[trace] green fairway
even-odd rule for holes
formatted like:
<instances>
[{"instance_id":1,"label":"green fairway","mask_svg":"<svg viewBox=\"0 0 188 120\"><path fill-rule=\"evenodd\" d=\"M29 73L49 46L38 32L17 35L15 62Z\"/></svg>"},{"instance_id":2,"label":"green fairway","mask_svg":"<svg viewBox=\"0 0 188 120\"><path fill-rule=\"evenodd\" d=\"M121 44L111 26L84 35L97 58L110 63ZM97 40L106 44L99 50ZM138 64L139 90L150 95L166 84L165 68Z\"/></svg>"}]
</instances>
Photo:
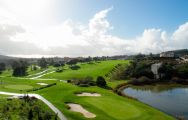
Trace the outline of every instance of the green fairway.
<instances>
[{"instance_id":1,"label":"green fairway","mask_svg":"<svg viewBox=\"0 0 188 120\"><path fill-rule=\"evenodd\" d=\"M108 73L118 64L125 64L129 62L130 61L120 60L110 60L108 61L104 61L88 63L82 63L78 64L80 67L80 69L76 70L72 70L66 66L64 71L61 73L57 73L57 72L43 76L42 78L49 78L64 79L81 78L83 78L89 76L93 77L94 79L98 76L103 76Z\"/></svg>"},{"instance_id":2,"label":"green fairway","mask_svg":"<svg viewBox=\"0 0 188 120\"><path fill-rule=\"evenodd\" d=\"M32 80L24 78L20 78L6 77L0 77L0 91L16 92L23 92L29 89L38 88L42 86L36 83L44 83L49 84L57 82L54 80Z\"/></svg>"},{"instance_id":3,"label":"green fairway","mask_svg":"<svg viewBox=\"0 0 188 120\"><path fill-rule=\"evenodd\" d=\"M66 83L60 83L60 81L57 85L47 89L41 90L37 92L49 100L55 105L71 120L82 120L86 119L80 113L72 112L67 109L66 102L76 103L81 105L87 110L97 115L97 117L93 119L98 120L124 120L129 119L150 120L168 120L173 119L173 118L155 109L134 100L122 97L115 94L111 91L96 87L89 87L87 88L79 87ZM80 97L75 95L75 92L84 92L96 92L102 95L100 96L102 97Z\"/></svg>"},{"instance_id":4,"label":"green fairway","mask_svg":"<svg viewBox=\"0 0 188 120\"><path fill-rule=\"evenodd\" d=\"M29 85L8 85L6 86L4 87L6 88L11 89L22 90L26 90L34 88L33 87Z\"/></svg>"},{"instance_id":5,"label":"green fairway","mask_svg":"<svg viewBox=\"0 0 188 120\"><path fill-rule=\"evenodd\" d=\"M80 69L76 70L71 70L67 64L64 68L63 72L59 73L55 73L47 74L41 78L52 79L50 78L60 79L58 80L32 80L27 78L9 77L0 77L0 91L17 92L17 93L24 92L29 89L34 89L42 86L36 83L44 83L48 84L53 83L57 83L56 85L43 89L33 92L39 94L47 99L51 102L70 120L83 120L87 119L80 113L70 111L65 103L75 103L79 104L84 108L90 112L96 115L96 118L92 118L95 120L125 120L129 119L150 120L168 120L175 119L169 116L162 112L142 103L138 101L117 95L112 90L108 90L100 88L96 86L90 87L80 87L73 85L69 83L60 82L60 80L65 80L75 78L83 78L87 76L92 76L95 80L97 76L104 76L110 72L116 65L121 64L128 64L130 61L120 60L108 60L110 61L105 61L89 63L79 63ZM96 92L102 95L99 97L87 97L75 96L79 92ZM106 76L108 86L113 88L122 83L126 82L125 80L113 81L109 81Z\"/></svg>"}]
</instances>

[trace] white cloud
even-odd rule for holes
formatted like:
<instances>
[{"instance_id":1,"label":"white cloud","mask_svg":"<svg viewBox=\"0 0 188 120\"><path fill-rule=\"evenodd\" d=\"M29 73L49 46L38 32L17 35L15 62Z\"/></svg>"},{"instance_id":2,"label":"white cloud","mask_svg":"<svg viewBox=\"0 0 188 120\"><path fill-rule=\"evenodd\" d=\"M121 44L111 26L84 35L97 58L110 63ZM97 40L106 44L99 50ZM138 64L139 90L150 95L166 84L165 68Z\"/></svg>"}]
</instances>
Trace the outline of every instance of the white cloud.
<instances>
[{"instance_id":1,"label":"white cloud","mask_svg":"<svg viewBox=\"0 0 188 120\"><path fill-rule=\"evenodd\" d=\"M173 33L172 38L172 39L175 44L173 44L174 47L183 48L187 48L188 46L188 22L187 22L184 24L179 26L179 28Z\"/></svg>"},{"instance_id":2,"label":"white cloud","mask_svg":"<svg viewBox=\"0 0 188 120\"><path fill-rule=\"evenodd\" d=\"M137 36L131 39L124 39L117 36L110 35L108 31L113 29L113 27L106 18L109 11L113 9L113 8L106 9L99 12L94 15L88 22L88 24L81 24L68 19L60 24L56 22L56 18L53 16L54 12L55 2L52 0L16 0L12 2L11 0L0 0L0 53L6 54L10 54L19 55L17 54L26 55L36 54L49 55L72 56L95 56L110 55L127 54L144 53L148 53L152 52L155 53L160 52L165 50L169 50L179 48L187 48L188 46L187 42L188 38L188 23L183 24L176 30L171 34L163 30L154 28L150 29L145 29L141 36Z\"/></svg>"}]
</instances>

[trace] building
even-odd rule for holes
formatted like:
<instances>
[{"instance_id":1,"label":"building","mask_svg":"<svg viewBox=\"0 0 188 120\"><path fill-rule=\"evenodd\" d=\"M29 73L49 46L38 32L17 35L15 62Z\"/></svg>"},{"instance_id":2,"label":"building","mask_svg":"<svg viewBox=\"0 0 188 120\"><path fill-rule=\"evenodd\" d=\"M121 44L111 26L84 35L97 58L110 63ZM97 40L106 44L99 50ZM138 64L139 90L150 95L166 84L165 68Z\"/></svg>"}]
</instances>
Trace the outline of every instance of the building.
<instances>
[{"instance_id":1,"label":"building","mask_svg":"<svg viewBox=\"0 0 188 120\"><path fill-rule=\"evenodd\" d=\"M176 50L164 52L161 53L160 56L161 57L174 58L172 57L178 58L183 56L188 55L188 50L186 49L178 49L180 50Z\"/></svg>"},{"instance_id":2,"label":"building","mask_svg":"<svg viewBox=\"0 0 188 120\"><path fill-rule=\"evenodd\" d=\"M171 58L175 57L175 55L173 51L169 51L167 52L162 52L160 55L160 57L166 57Z\"/></svg>"}]
</instances>

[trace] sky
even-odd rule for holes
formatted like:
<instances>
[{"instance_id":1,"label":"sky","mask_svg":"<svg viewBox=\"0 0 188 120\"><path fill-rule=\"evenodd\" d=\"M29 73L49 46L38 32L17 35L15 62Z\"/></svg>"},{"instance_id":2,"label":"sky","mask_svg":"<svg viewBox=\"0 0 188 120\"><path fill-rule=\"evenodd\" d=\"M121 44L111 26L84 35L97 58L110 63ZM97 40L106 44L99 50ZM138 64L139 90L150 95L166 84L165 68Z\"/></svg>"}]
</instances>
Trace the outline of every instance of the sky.
<instances>
[{"instance_id":1,"label":"sky","mask_svg":"<svg viewBox=\"0 0 188 120\"><path fill-rule=\"evenodd\" d=\"M0 54L15 56L31 57L48 56L67 56L71 57L86 56L104 56L121 55L126 54L126 55L142 53L146 54L153 53L159 53L163 51L178 49L188 48L188 17L187 13L188 9L188 0L0 0Z\"/></svg>"}]
</instances>

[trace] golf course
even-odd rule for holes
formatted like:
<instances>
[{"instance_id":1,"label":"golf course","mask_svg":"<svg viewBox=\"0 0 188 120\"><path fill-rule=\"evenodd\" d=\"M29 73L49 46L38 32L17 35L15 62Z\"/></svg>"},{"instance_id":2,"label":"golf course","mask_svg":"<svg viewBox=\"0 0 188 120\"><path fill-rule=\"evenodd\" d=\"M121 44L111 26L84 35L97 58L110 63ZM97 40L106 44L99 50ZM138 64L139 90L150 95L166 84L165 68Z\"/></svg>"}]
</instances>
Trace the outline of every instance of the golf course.
<instances>
[{"instance_id":1,"label":"golf course","mask_svg":"<svg viewBox=\"0 0 188 120\"><path fill-rule=\"evenodd\" d=\"M7 76L12 73L6 71L0 75L0 92L6 92L23 93L21 94L30 93L37 94L43 97L52 103L55 107L59 109L65 117L69 120L83 120L87 119L100 120L129 120L133 119L146 120L171 120L176 119L171 116L136 100L125 97L120 96L113 92L112 88L115 88L118 84L126 82L128 80L110 80L107 75L113 68L119 64L129 64L129 60L109 60L105 61L97 61L82 63L75 64L80 68L75 70L69 68L68 64L64 66L62 72L58 72L52 71L56 68L51 67L46 69L50 69L47 72L41 73L39 78L33 79L32 80L32 76L37 76L37 72L28 72L29 74L24 77L17 77ZM95 81L98 76L102 76L105 78L107 86L111 88L111 89L107 89L96 86L83 87L75 85L66 81L68 80L81 79L89 76ZM80 105L83 109L82 111L76 110L68 105L70 104ZM82 96L78 96L77 93L95 93L100 96L87 96L87 94ZM39 73L45 70L38 70L38 74ZM90 114L94 116L89 117Z\"/></svg>"}]
</instances>

